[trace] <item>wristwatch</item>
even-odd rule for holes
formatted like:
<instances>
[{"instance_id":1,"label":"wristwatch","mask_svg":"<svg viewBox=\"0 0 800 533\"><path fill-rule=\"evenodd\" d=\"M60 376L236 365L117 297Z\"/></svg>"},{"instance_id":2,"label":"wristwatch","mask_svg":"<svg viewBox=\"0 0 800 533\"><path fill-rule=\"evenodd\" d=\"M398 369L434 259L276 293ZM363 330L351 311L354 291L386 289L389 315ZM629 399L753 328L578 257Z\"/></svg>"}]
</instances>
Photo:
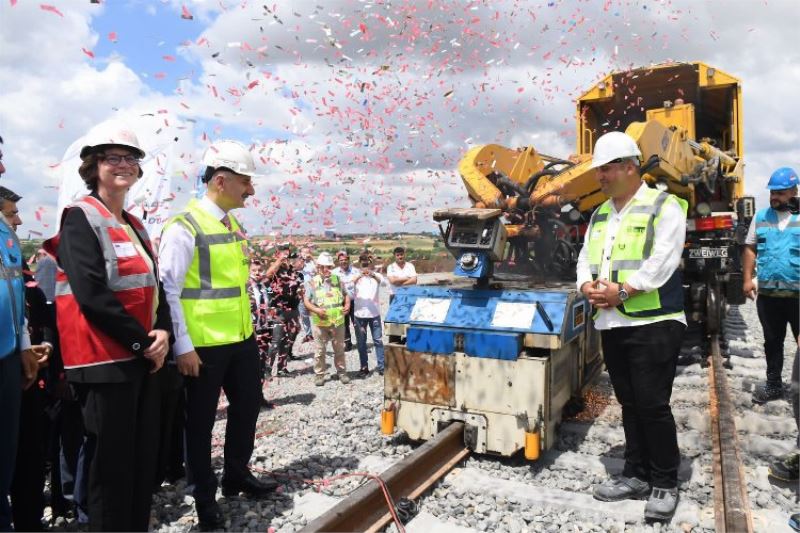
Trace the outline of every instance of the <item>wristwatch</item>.
<instances>
[{"instance_id":1,"label":"wristwatch","mask_svg":"<svg viewBox=\"0 0 800 533\"><path fill-rule=\"evenodd\" d=\"M620 285L618 296L621 302L624 302L629 299L629 294L625 289L623 285Z\"/></svg>"}]
</instances>

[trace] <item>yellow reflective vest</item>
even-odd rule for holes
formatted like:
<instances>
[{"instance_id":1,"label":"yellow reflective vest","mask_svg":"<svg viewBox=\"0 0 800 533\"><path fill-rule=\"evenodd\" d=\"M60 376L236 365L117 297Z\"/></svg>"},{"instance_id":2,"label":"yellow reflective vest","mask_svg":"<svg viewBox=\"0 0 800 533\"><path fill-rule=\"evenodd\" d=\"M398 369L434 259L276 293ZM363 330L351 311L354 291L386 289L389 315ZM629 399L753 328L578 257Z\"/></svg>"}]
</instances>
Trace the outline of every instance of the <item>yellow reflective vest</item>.
<instances>
[{"instance_id":1,"label":"yellow reflective vest","mask_svg":"<svg viewBox=\"0 0 800 533\"><path fill-rule=\"evenodd\" d=\"M249 297L245 287L250 273L247 252L247 240L238 222L232 215L228 214L231 225L230 230L220 221L203 209L197 200L191 200L184 211L168 221L167 226L173 223L182 223L195 238L194 254L186 276L180 299L189 335L195 347L208 347L229 344L245 340L253 334Z\"/></svg>"},{"instance_id":2,"label":"yellow reflective vest","mask_svg":"<svg viewBox=\"0 0 800 533\"><path fill-rule=\"evenodd\" d=\"M344 296L338 276L332 274L326 282L320 275L315 275L311 282L311 287L313 291L310 300L316 305L326 310L326 314L327 318L323 320L316 314L311 314L312 323L320 327L339 326L344 324L344 315L343 311L344 301Z\"/></svg>"},{"instance_id":3,"label":"yellow reflective vest","mask_svg":"<svg viewBox=\"0 0 800 533\"><path fill-rule=\"evenodd\" d=\"M667 202L678 202L685 214L687 210L687 202L675 196L655 189L647 188L645 194L637 195L618 226L610 256L610 281L622 284L633 274L652 253L655 235L655 228L661 216L663 205ZM680 272L677 268L666 283L657 290L637 293L616 307L616 311L624 316L632 319L677 318L683 314L683 299L682 278ZM611 198L601 205L593 215L588 232L587 244L589 265L593 279L598 279L604 249L608 220L611 210Z\"/></svg>"}]
</instances>

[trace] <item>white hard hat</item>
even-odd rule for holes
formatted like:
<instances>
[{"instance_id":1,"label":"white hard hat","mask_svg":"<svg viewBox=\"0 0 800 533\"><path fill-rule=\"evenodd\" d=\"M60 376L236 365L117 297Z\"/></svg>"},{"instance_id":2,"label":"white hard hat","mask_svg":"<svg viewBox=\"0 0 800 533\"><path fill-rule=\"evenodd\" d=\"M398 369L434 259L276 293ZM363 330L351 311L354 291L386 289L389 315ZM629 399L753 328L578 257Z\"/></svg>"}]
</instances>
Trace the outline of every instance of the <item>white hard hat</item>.
<instances>
[{"instance_id":1,"label":"white hard hat","mask_svg":"<svg viewBox=\"0 0 800 533\"><path fill-rule=\"evenodd\" d=\"M595 168L606 164L616 159L637 157L641 158L642 154L634 139L625 133L617 131L613 131L605 134L598 138L595 144L592 160L590 168Z\"/></svg>"},{"instance_id":2,"label":"white hard hat","mask_svg":"<svg viewBox=\"0 0 800 533\"><path fill-rule=\"evenodd\" d=\"M331 256L328 252L322 252L319 256L316 262L317 266L334 266L333 260Z\"/></svg>"},{"instance_id":3,"label":"white hard hat","mask_svg":"<svg viewBox=\"0 0 800 533\"><path fill-rule=\"evenodd\" d=\"M239 142L231 140L221 140L214 143L206 150L202 161L205 166L216 169L222 167L229 169L235 173L253 177L256 173L254 160L252 155L248 148Z\"/></svg>"},{"instance_id":4,"label":"white hard hat","mask_svg":"<svg viewBox=\"0 0 800 533\"><path fill-rule=\"evenodd\" d=\"M79 158L84 159L97 148L102 146L113 145L121 146L131 149L142 159L145 155L144 151L141 148L137 137L132 128L123 122L116 120L108 120L93 127L84 138L84 145L81 150Z\"/></svg>"}]
</instances>

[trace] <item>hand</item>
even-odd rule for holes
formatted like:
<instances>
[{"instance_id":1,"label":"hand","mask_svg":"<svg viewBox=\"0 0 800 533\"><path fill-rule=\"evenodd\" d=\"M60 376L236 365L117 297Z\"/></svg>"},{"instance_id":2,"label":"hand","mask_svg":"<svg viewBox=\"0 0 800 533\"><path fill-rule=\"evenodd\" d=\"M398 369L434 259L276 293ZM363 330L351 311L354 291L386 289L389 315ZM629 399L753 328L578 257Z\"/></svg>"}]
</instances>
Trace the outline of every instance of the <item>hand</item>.
<instances>
[{"instance_id":1,"label":"hand","mask_svg":"<svg viewBox=\"0 0 800 533\"><path fill-rule=\"evenodd\" d=\"M38 361L40 357L32 348L21 351L22 375L22 386L23 390L27 390L35 382L38 371Z\"/></svg>"},{"instance_id":2,"label":"hand","mask_svg":"<svg viewBox=\"0 0 800 533\"><path fill-rule=\"evenodd\" d=\"M176 362L179 373L185 376L194 377L198 377L199 375L201 365L203 364L195 350L176 356Z\"/></svg>"},{"instance_id":3,"label":"hand","mask_svg":"<svg viewBox=\"0 0 800 533\"><path fill-rule=\"evenodd\" d=\"M753 300L755 299L757 292L757 287L753 279L745 280L743 284L743 292L746 298Z\"/></svg>"},{"instance_id":4,"label":"hand","mask_svg":"<svg viewBox=\"0 0 800 533\"><path fill-rule=\"evenodd\" d=\"M588 297L591 304L596 307L603 309L614 308L620 304L619 296L620 284L610 282L607 280L596 280L592 282L590 287L585 285L586 288L585 293Z\"/></svg>"},{"instance_id":5,"label":"hand","mask_svg":"<svg viewBox=\"0 0 800 533\"><path fill-rule=\"evenodd\" d=\"M47 343L41 343L43 344L31 346L31 350L38 356L37 362L39 367L40 368L47 366L50 354L52 353L53 348L51 344Z\"/></svg>"},{"instance_id":6,"label":"hand","mask_svg":"<svg viewBox=\"0 0 800 533\"><path fill-rule=\"evenodd\" d=\"M320 319L325 320L327 319L327 311L323 308L316 308L318 309L312 311L316 314Z\"/></svg>"},{"instance_id":7,"label":"hand","mask_svg":"<svg viewBox=\"0 0 800 533\"><path fill-rule=\"evenodd\" d=\"M350 308L350 307L351 306L347 305L343 307L343 314L345 315L349 314Z\"/></svg>"},{"instance_id":8,"label":"hand","mask_svg":"<svg viewBox=\"0 0 800 533\"><path fill-rule=\"evenodd\" d=\"M169 334L166 330L156 329L149 332L148 336L156 340L142 353L145 357L152 360L163 359L169 348Z\"/></svg>"}]
</instances>

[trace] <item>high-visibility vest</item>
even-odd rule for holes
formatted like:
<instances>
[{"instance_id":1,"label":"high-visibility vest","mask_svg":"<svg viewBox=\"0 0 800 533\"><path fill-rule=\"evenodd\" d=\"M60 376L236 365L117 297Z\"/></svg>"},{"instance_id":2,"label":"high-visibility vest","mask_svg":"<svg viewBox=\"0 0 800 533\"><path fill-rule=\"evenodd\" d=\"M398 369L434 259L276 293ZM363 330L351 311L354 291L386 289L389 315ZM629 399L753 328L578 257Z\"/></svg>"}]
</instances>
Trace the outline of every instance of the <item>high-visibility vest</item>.
<instances>
[{"instance_id":1,"label":"high-visibility vest","mask_svg":"<svg viewBox=\"0 0 800 533\"><path fill-rule=\"evenodd\" d=\"M137 320L146 331L151 331L154 320L154 300L157 289L157 277L149 263L141 256L128 233L103 203L95 197L88 196L69 206L63 211L62 224L68 209L77 208L82 210L99 243L106 266L106 282L127 313ZM66 369L86 367L132 360L137 357L129 348L100 330L85 317L70 287L69 281L64 271L59 267L56 276L56 295L57 323L63 362ZM139 220L134 217L129 217L130 224L141 238L146 249L152 254L152 249L146 230ZM59 235L46 241L45 248L57 257Z\"/></svg>"},{"instance_id":2,"label":"high-visibility vest","mask_svg":"<svg viewBox=\"0 0 800 533\"><path fill-rule=\"evenodd\" d=\"M621 220L616 233L610 256L610 281L622 284L634 273L651 254L655 235L655 227L662 214L662 208L666 202L677 202L685 213L687 209L687 203L678 197L655 189L647 188L644 194L637 195ZM677 268L666 283L656 290L637 293L615 308L617 312L630 319L676 318L683 315L683 301L682 278ZM606 237L606 231L611 210L611 198L600 206L592 217L588 231L588 261L593 279L598 279Z\"/></svg>"},{"instance_id":3,"label":"high-visibility vest","mask_svg":"<svg viewBox=\"0 0 800 533\"><path fill-rule=\"evenodd\" d=\"M757 269L759 290L767 292L772 291L779 291L797 295L800 293L800 215L792 214L787 226L782 232L779 228L777 212L770 207L759 211L755 216L757 247Z\"/></svg>"},{"instance_id":4,"label":"high-visibility vest","mask_svg":"<svg viewBox=\"0 0 800 533\"><path fill-rule=\"evenodd\" d=\"M343 310L344 295L342 291L339 278L335 275L331 275L327 282L323 279L321 275L316 275L311 281L313 292L312 303L326 310L327 318L324 320L314 313L311 314L312 324L322 327L333 326L337 327L343 325L345 320Z\"/></svg>"},{"instance_id":5,"label":"high-visibility vest","mask_svg":"<svg viewBox=\"0 0 800 533\"><path fill-rule=\"evenodd\" d=\"M249 297L246 287L249 276L249 262L247 252L247 240L238 222L232 215L228 214L231 225L230 231L224 224L201 207L199 201L192 199L183 212L170 219L167 224L182 223L194 237L195 243L192 261L186 274L184 286L180 298L189 335L194 347L208 347L236 343L249 338L253 333Z\"/></svg>"},{"instance_id":6,"label":"high-visibility vest","mask_svg":"<svg viewBox=\"0 0 800 533\"><path fill-rule=\"evenodd\" d=\"M23 258L20 243L15 233L7 223L0 216L0 359L5 358L19 349L23 333L24 321L24 297Z\"/></svg>"}]
</instances>

